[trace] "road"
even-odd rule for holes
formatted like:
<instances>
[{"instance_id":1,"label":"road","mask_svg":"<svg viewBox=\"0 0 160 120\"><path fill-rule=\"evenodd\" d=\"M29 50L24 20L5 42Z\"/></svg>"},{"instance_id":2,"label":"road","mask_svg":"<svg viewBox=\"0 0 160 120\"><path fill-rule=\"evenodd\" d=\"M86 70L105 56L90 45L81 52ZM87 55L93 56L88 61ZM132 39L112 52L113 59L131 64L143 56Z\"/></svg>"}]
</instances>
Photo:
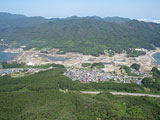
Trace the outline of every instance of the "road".
<instances>
[{"instance_id":1,"label":"road","mask_svg":"<svg viewBox=\"0 0 160 120\"><path fill-rule=\"evenodd\" d=\"M160 98L160 95L147 94L135 93L130 93L116 92L110 92L111 94L116 95L122 95L129 96L127 95L132 96L146 96L153 97Z\"/></svg>"},{"instance_id":2,"label":"road","mask_svg":"<svg viewBox=\"0 0 160 120\"><path fill-rule=\"evenodd\" d=\"M100 94L102 92L98 91L80 91L81 93L86 94Z\"/></svg>"},{"instance_id":3,"label":"road","mask_svg":"<svg viewBox=\"0 0 160 120\"><path fill-rule=\"evenodd\" d=\"M118 92L109 92L114 95L118 95L131 96L147 96L151 97L160 98L160 95L146 94L136 93L132 93ZM81 91L81 93L86 94L96 94L94 95L99 94L102 92L100 91Z\"/></svg>"}]
</instances>

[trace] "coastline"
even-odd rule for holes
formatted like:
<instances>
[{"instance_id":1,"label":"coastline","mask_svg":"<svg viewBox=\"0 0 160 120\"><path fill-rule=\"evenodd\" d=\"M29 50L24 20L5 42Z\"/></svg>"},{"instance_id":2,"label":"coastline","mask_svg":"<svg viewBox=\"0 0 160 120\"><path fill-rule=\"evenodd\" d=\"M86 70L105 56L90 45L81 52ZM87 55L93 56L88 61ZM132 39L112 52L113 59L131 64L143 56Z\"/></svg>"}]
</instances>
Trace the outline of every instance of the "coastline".
<instances>
[{"instance_id":1,"label":"coastline","mask_svg":"<svg viewBox=\"0 0 160 120\"><path fill-rule=\"evenodd\" d=\"M159 53L160 53L160 48L155 48L157 49L150 52L149 51L149 55L152 60L152 62L156 62L157 64L157 60L153 57L154 54Z\"/></svg>"},{"instance_id":2,"label":"coastline","mask_svg":"<svg viewBox=\"0 0 160 120\"><path fill-rule=\"evenodd\" d=\"M5 61L11 60L15 58L19 55L18 53L4 52L4 50L0 50L0 57L1 55L0 63L3 62L7 62Z\"/></svg>"},{"instance_id":3,"label":"coastline","mask_svg":"<svg viewBox=\"0 0 160 120\"><path fill-rule=\"evenodd\" d=\"M160 48L156 48L155 50L149 50L151 51L146 50L146 53L147 54L136 57L129 57L129 59L125 53L121 54L115 54L114 56L110 57L107 55L101 55L97 57L90 55L84 55L80 53L69 52L65 54L56 54L56 53L55 49L46 52L49 52L47 53L41 53L41 52L34 49L29 50L25 51L21 51L21 49L13 48L12 49L8 49L4 50L6 53L10 53L14 54L18 52L19 52L19 55L17 55L14 57L8 60L8 62L12 62L17 61L20 63L24 63L28 64L31 63L35 65L39 65L46 64L50 63L61 64L67 67L75 66L76 67L81 67L81 64L84 63L100 63L98 62L106 63L105 66L104 71L109 72L111 72L116 71L118 74L120 66L124 65L129 66L130 66L134 63L140 64L141 66L141 71L144 72L150 71L153 67L157 67L160 68L160 67L157 63L156 59L152 56L155 54L159 52L160 52ZM62 58L69 58L67 57L71 58L63 61L59 59L55 61L56 60L49 59L45 57L40 57L44 55L49 57ZM89 60L92 59L92 61ZM114 63L112 64L109 63ZM108 63L110 64L107 64Z\"/></svg>"}]
</instances>

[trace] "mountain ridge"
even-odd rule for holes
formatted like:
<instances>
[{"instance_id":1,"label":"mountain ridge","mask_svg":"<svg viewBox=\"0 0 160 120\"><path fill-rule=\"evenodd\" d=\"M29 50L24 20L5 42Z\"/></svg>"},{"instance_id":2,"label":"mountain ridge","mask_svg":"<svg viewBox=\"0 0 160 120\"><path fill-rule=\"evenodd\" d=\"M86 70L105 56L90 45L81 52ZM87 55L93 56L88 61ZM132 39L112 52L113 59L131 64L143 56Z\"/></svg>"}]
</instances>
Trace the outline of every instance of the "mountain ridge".
<instances>
[{"instance_id":1,"label":"mountain ridge","mask_svg":"<svg viewBox=\"0 0 160 120\"><path fill-rule=\"evenodd\" d=\"M120 23L116 23L115 20L116 18L118 22L120 18L118 17L113 18L113 22L109 22L103 18L101 18L96 16L92 16L82 17L73 16L65 19L52 19L52 21L41 24L36 25L23 28L13 29L0 35L0 38L4 39L4 41L14 47L17 47L21 45L25 45L29 47L29 48L34 47L38 49L43 48L60 48L64 53L72 51L73 52L80 52L84 54L90 54L95 55L104 54L104 50L113 50L119 53L125 50L132 48L144 48L149 50L151 49L155 49L154 46L159 47L160 45L160 33L159 35L160 29L160 25L155 23L151 23L141 22L137 20L131 20Z\"/></svg>"}]
</instances>

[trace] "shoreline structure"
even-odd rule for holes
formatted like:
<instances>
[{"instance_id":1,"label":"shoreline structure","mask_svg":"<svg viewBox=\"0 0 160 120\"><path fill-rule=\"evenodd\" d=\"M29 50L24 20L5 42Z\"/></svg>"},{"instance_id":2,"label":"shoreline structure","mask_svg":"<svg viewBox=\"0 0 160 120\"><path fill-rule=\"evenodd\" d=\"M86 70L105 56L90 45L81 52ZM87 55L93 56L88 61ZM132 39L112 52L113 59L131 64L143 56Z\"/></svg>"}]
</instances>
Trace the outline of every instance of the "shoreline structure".
<instances>
[{"instance_id":1,"label":"shoreline structure","mask_svg":"<svg viewBox=\"0 0 160 120\"><path fill-rule=\"evenodd\" d=\"M105 64L105 68L103 70L106 72L112 72L114 71L118 73L119 71L120 66L125 65L129 66L133 64L134 63L140 64L141 66L141 67L140 71L144 72L149 71L155 66L160 69L160 65L154 63L156 63L157 62L153 56L155 54L159 52L160 54L160 48L156 48L155 50L147 51L146 50L146 55L144 55L136 57L126 57L128 56L124 53L120 54L116 54L112 57L110 57L107 55L101 55L98 57L97 57L90 55L84 55L80 53L75 53L71 52L64 54L56 54L57 51L59 51L59 49L52 48L54 49L47 51L47 53L43 53L39 51L36 51L34 48L27 51L21 51L21 50L17 48L17 51L21 53L21 54L11 60L6 61L10 63L13 62L24 63L28 65L39 65L52 63L61 64L67 67L81 67L82 63L92 63L101 62ZM63 60L53 60L49 59L50 57L59 58L69 58L71 59ZM7 49L3 51L8 53L12 51L13 53L12 49ZM16 50L14 47L14 52L16 52ZM43 56L45 57L40 57Z\"/></svg>"}]
</instances>

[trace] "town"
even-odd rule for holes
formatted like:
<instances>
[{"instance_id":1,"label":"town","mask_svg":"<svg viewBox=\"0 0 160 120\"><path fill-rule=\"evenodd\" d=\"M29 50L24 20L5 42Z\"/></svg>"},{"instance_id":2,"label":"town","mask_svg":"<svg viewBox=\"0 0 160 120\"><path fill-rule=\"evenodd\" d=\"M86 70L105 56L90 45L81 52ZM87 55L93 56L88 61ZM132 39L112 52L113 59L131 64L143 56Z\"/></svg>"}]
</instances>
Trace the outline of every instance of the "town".
<instances>
[{"instance_id":1,"label":"town","mask_svg":"<svg viewBox=\"0 0 160 120\"><path fill-rule=\"evenodd\" d=\"M66 72L63 74L66 76L73 80L73 81L78 80L82 83L86 83L95 82L104 82L109 81L121 83L135 83L141 85L141 83L144 77L153 77L148 73L138 72L133 69L131 69L131 72L135 74L135 76L130 76L123 74L118 74L114 72L104 72L103 70L95 68L93 69L86 69L80 68L82 69L72 67L68 67Z\"/></svg>"},{"instance_id":2,"label":"town","mask_svg":"<svg viewBox=\"0 0 160 120\"><path fill-rule=\"evenodd\" d=\"M132 83L141 84L143 78L148 77L152 77L149 73L151 72L150 71L154 66L158 67L157 64L153 64L155 63L154 57L153 59L152 55L157 52L160 51L157 47L157 49L153 51L148 51L144 49L136 49L134 50L141 51L146 51L146 55L144 55L137 57L127 57L126 53L120 54L115 54L114 56L110 56L106 53L105 55L101 55L97 57L89 55L84 55L80 53L74 53L72 52L64 54L59 54L59 49L46 49L39 51L38 51L33 48L29 50L24 50L22 49L26 46L20 46L20 48L9 48L5 50L4 51L4 52L8 52L19 53L19 55L18 55L12 59L6 61L8 65L9 64L16 63L20 64L24 63L26 66L30 66L45 65L54 63L56 64L60 64L64 65L67 69L67 71L63 74L68 77L72 80L78 80L83 83L111 81L125 83ZM43 70L44 69L35 69L27 68L29 69L24 68L16 69L18 68L12 69L1 69L1 66L0 69L0 75L3 76L9 74L13 76L18 76L18 75L14 74L15 73L20 73L19 76L22 76L26 75L26 73L29 74L33 74ZM94 68L83 67L83 64L95 64L97 63L101 63L103 67L102 68L98 68L94 67ZM136 63L140 65L139 71L129 67L135 63ZM126 73L127 69L129 69L130 73Z\"/></svg>"},{"instance_id":3,"label":"town","mask_svg":"<svg viewBox=\"0 0 160 120\"><path fill-rule=\"evenodd\" d=\"M12 68L8 69L0 69L0 76L10 75L12 77L23 77L27 75L31 75L37 73L41 71L44 71L46 69L42 69L28 68Z\"/></svg>"}]
</instances>

